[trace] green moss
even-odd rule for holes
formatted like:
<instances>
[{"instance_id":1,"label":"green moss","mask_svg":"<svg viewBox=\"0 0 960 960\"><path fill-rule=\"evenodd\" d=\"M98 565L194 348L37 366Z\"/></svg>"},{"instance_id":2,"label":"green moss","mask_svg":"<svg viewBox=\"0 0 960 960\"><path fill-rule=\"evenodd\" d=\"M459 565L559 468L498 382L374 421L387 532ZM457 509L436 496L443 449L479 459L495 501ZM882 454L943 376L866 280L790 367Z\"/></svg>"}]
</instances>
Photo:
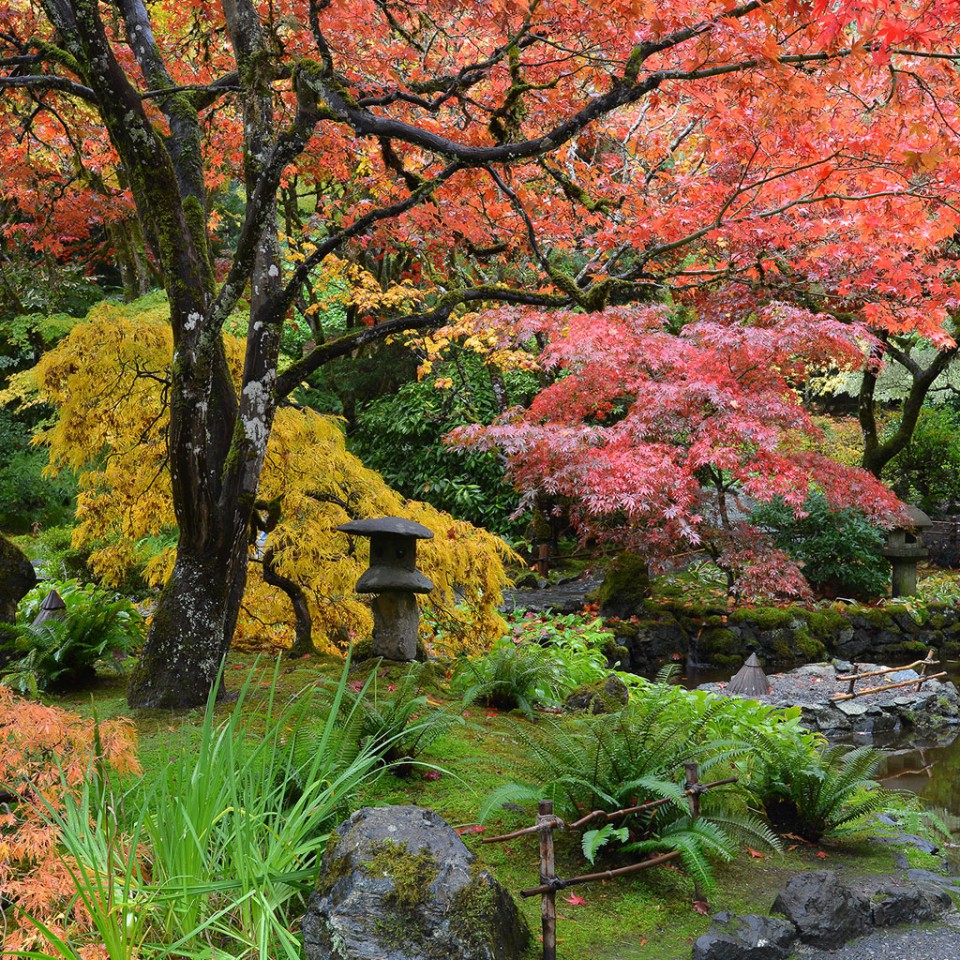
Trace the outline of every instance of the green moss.
<instances>
[{"instance_id":1,"label":"green moss","mask_svg":"<svg viewBox=\"0 0 960 960\"><path fill-rule=\"evenodd\" d=\"M602 584L591 598L599 604L601 613L610 616L625 617L635 615L644 609L644 602L650 595L650 579L647 563L642 557L632 554L623 554L609 568Z\"/></svg>"},{"instance_id":2,"label":"green moss","mask_svg":"<svg viewBox=\"0 0 960 960\"><path fill-rule=\"evenodd\" d=\"M794 659L799 654L801 659L807 662L819 661L825 658L827 654L825 645L820 639L814 636L805 626L801 626L794 634Z\"/></svg>"},{"instance_id":3,"label":"green moss","mask_svg":"<svg viewBox=\"0 0 960 960\"><path fill-rule=\"evenodd\" d=\"M741 640L730 628L703 629L698 644L698 651L701 656L708 658L710 662L718 666L728 666L736 664L743 659L743 655Z\"/></svg>"},{"instance_id":4,"label":"green moss","mask_svg":"<svg viewBox=\"0 0 960 960\"><path fill-rule=\"evenodd\" d=\"M428 849L414 855L408 851L405 843L384 840L375 845L373 859L362 866L371 877L387 877L391 882L393 888L384 899L403 910L412 910L429 899L431 885L438 877L438 868L435 859Z\"/></svg>"},{"instance_id":5,"label":"green moss","mask_svg":"<svg viewBox=\"0 0 960 960\"><path fill-rule=\"evenodd\" d=\"M349 857L342 856L333 859L322 868L316 884L316 892L323 896L328 895L339 881L350 875L353 869L352 863Z\"/></svg>"},{"instance_id":6,"label":"green moss","mask_svg":"<svg viewBox=\"0 0 960 960\"><path fill-rule=\"evenodd\" d=\"M735 608L729 615L729 621L733 623L748 623L760 629L766 630L786 627L790 626L795 616L795 612L789 609L778 607L746 607L742 608Z\"/></svg>"},{"instance_id":7,"label":"green moss","mask_svg":"<svg viewBox=\"0 0 960 960\"><path fill-rule=\"evenodd\" d=\"M483 944L489 947L492 955L516 955L528 945L530 938L529 929L504 889L494 883L489 874L475 861L471 868L471 880L454 896L451 906L451 931L459 938L469 944ZM516 914L519 920L517 940L505 943L503 938L509 935L516 925L511 924L507 930L491 921L508 913Z\"/></svg>"}]
</instances>

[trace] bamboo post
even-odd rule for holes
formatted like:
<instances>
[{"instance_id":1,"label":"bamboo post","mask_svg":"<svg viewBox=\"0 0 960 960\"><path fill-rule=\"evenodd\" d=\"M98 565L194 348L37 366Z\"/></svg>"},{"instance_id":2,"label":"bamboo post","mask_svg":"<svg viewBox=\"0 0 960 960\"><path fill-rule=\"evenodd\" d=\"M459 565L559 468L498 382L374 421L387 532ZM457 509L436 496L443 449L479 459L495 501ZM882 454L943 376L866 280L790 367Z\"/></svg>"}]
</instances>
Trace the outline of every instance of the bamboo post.
<instances>
[{"instance_id":1,"label":"bamboo post","mask_svg":"<svg viewBox=\"0 0 960 960\"><path fill-rule=\"evenodd\" d=\"M553 830L555 822L553 811L553 802L549 800L541 800L538 805L538 814L540 862L540 884L549 886L555 878L555 860ZM543 960L556 960L556 891L551 887L542 894L541 909L543 948Z\"/></svg>"},{"instance_id":2,"label":"bamboo post","mask_svg":"<svg viewBox=\"0 0 960 960\"><path fill-rule=\"evenodd\" d=\"M926 670L928 665L933 662L936 654L935 648L929 648L926 659L921 666L920 673L920 681L917 685L917 694L919 695L926 677Z\"/></svg>"},{"instance_id":3,"label":"bamboo post","mask_svg":"<svg viewBox=\"0 0 960 960\"><path fill-rule=\"evenodd\" d=\"M700 795L703 789L699 781L698 763L689 761L685 766L686 776L685 791L687 795L692 820L698 819L700 815ZM700 901L704 899L699 881L694 877L694 890L695 900Z\"/></svg>"},{"instance_id":4,"label":"bamboo post","mask_svg":"<svg viewBox=\"0 0 960 960\"><path fill-rule=\"evenodd\" d=\"M549 572L550 550L550 543L541 543L539 547L537 564L539 577L543 579L547 577Z\"/></svg>"},{"instance_id":5,"label":"bamboo post","mask_svg":"<svg viewBox=\"0 0 960 960\"><path fill-rule=\"evenodd\" d=\"M855 662L852 666L852 671L849 682L849 686L847 691L848 695L854 695L855 690L854 690L857 679L857 675L859 672L859 664Z\"/></svg>"}]
</instances>

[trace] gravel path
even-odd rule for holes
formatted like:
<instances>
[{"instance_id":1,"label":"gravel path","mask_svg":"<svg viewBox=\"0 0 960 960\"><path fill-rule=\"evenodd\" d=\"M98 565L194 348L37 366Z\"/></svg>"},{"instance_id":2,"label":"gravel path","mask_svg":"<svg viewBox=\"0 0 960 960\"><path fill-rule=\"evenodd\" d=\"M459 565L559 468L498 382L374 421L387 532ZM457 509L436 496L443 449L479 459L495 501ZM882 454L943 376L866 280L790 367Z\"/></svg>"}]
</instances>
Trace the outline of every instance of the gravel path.
<instances>
[{"instance_id":1,"label":"gravel path","mask_svg":"<svg viewBox=\"0 0 960 960\"><path fill-rule=\"evenodd\" d=\"M946 916L941 924L924 924L917 927L901 927L873 932L832 951L802 946L791 956L791 960L958 960L960 956L960 914L955 912Z\"/></svg>"}]
</instances>

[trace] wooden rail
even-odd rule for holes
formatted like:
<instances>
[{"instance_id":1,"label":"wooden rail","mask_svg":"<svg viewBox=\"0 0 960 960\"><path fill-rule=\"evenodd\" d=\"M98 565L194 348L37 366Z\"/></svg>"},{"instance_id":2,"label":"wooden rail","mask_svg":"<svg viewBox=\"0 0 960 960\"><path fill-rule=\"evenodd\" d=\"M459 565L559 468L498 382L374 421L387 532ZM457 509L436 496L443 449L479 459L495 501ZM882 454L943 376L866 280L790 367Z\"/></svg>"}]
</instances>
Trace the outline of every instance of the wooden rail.
<instances>
[{"instance_id":1,"label":"wooden rail","mask_svg":"<svg viewBox=\"0 0 960 960\"><path fill-rule=\"evenodd\" d=\"M916 685L918 694L925 681L942 678L948 674L945 670L935 674L926 674L927 667L940 665L940 661L935 659L935 648L929 648L926 658L900 667L887 667L860 674L858 665L854 663L852 673L845 675L841 675L836 678L839 682L849 681L848 691L843 694L836 694L830 698L832 702L840 702L875 693ZM919 678L857 690L855 686L858 681L867 678L887 675L920 666Z\"/></svg>"},{"instance_id":2,"label":"wooden rail","mask_svg":"<svg viewBox=\"0 0 960 960\"><path fill-rule=\"evenodd\" d=\"M611 812L596 810L569 824L554 814L552 800L541 800L538 805L538 813L535 825L496 837L484 838L482 843L500 843L534 833L539 835L540 867L539 885L519 891L522 898L541 896L541 916L543 951L543 960L556 960L556 893L571 886L605 880L632 874L670 861L680 856L680 851L670 851L624 867L567 878L557 877L556 872L554 841L554 831L579 829L595 821L610 822L632 814L653 810L676 799L671 797L657 800ZM699 781L698 764L689 762L685 767L686 778L683 795L687 797L692 818L700 816L700 797L704 792L719 786L736 782L738 777L731 777L704 784Z\"/></svg>"}]
</instances>

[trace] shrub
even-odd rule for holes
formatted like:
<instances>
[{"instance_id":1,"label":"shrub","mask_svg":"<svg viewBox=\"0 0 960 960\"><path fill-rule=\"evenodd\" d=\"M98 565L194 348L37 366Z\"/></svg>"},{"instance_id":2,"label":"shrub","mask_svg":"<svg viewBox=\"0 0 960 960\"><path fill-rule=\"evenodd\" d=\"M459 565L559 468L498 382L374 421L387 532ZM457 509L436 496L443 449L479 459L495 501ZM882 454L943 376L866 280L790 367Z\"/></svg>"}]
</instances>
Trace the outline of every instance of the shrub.
<instances>
[{"instance_id":1,"label":"shrub","mask_svg":"<svg viewBox=\"0 0 960 960\"><path fill-rule=\"evenodd\" d=\"M355 711L358 717L358 741L398 776L406 776L411 772L419 756L450 730L451 724L465 724L462 712L470 704L468 699L455 699L446 705L431 700L428 694L434 668L432 664L416 662L406 667L394 683L386 681L374 670L359 690L348 692L342 703L346 721ZM360 685L356 680L350 687Z\"/></svg>"},{"instance_id":2,"label":"shrub","mask_svg":"<svg viewBox=\"0 0 960 960\"><path fill-rule=\"evenodd\" d=\"M954 511L960 503L960 412L946 407L928 408L922 410L909 444L890 464L887 471L890 484L901 499L915 504L925 511L934 515Z\"/></svg>"},{"instance_id":3,"label":"shrub","mask_svg":"<svg viewBox=\"0 0 960 960\"><path fill-rule=\"evenodd\" d=\"M69 864L63 859L58 821L64 806L91 789L96 770L136 774L141 771L135 755L136 733L130 721L119 719L98 724L61 709L19 699L11 689L0 686L0 831L4 853L0 858L0 904L14 904L43 923L54 923L81 931L89 929L89 913L75 895ZM27 948L43 939L38 928L22 924L3 931L5 952Z\"/></svg>"},{"instance_id":4,"label":"shrub","mask_svg":"<svg viewBox=\"0 0 960 960\"><path fill-rule=\"evenodd\" d=\"M459 394L437 390L431 381L405 383L396 394L376 399L359 415L349 445L367 466L381 474L390 486L409 497L426 501L438 508L509 538L521 536L525 523L512 518L520 497L505 477L503 466L494 453L458 450L445 445L442 438L454 428L473 421ZM497 413L491 398L480 403L480 409L471 413L491 420ZM478 383L483 372L479 370L471 380Z\"/></svg>"},{"instance_id":5,"label":"shrub","mask_svg":"<svg viewBox=\"0 0 960 960\"><path fill-rule=\"evenodd\" d=\"M13 625L0 623L0 665L3 669L5 684L15 687L19 692L32 694L49 689L61 690L88 683L95 675L97 662L107 657L125 655L143 639L144 619L129 601L92 586L81 586L75 582L59 584L67 609L63 619L50 619L38 624L32 622L39 610L40 597L50 590L49 582L33 589L21 603L21 611L26 622Z\"/></svg>"},{"instance_id":6,"label":"shrub","mask_svg":"<svg viewBox=\"0 0 960 960\"><path fill-rule=\"evenodd\" d=\"M791 507L779 500L756 507L751 518L753 523L770 532L776 545L802 566L804 576L815 589L836 595L868 599L885 594L889 580L889 563L880 555L885 539L883 532L871 525L860 511L852 509L832 510L822 494L814 491L807 499L803 508L805 515L798 518Z\"/></svg>"},{"instance_id":7,"label":"shrub","mask_svg":"<svg viewBox=\"0 0 960 960\"><path fill-rule=\"evenodd\" d=\"M530 717L537 705L555 705L562 701L564 691L573 687L564 675L563 666L548 649L536 643L524 641L516 642L510 637L503 637L479 660L461 660L454 677L454 688L464 692L465 699L479 700L491 707L503 710L520 709Z\"/></svg>"}]
</instances>

